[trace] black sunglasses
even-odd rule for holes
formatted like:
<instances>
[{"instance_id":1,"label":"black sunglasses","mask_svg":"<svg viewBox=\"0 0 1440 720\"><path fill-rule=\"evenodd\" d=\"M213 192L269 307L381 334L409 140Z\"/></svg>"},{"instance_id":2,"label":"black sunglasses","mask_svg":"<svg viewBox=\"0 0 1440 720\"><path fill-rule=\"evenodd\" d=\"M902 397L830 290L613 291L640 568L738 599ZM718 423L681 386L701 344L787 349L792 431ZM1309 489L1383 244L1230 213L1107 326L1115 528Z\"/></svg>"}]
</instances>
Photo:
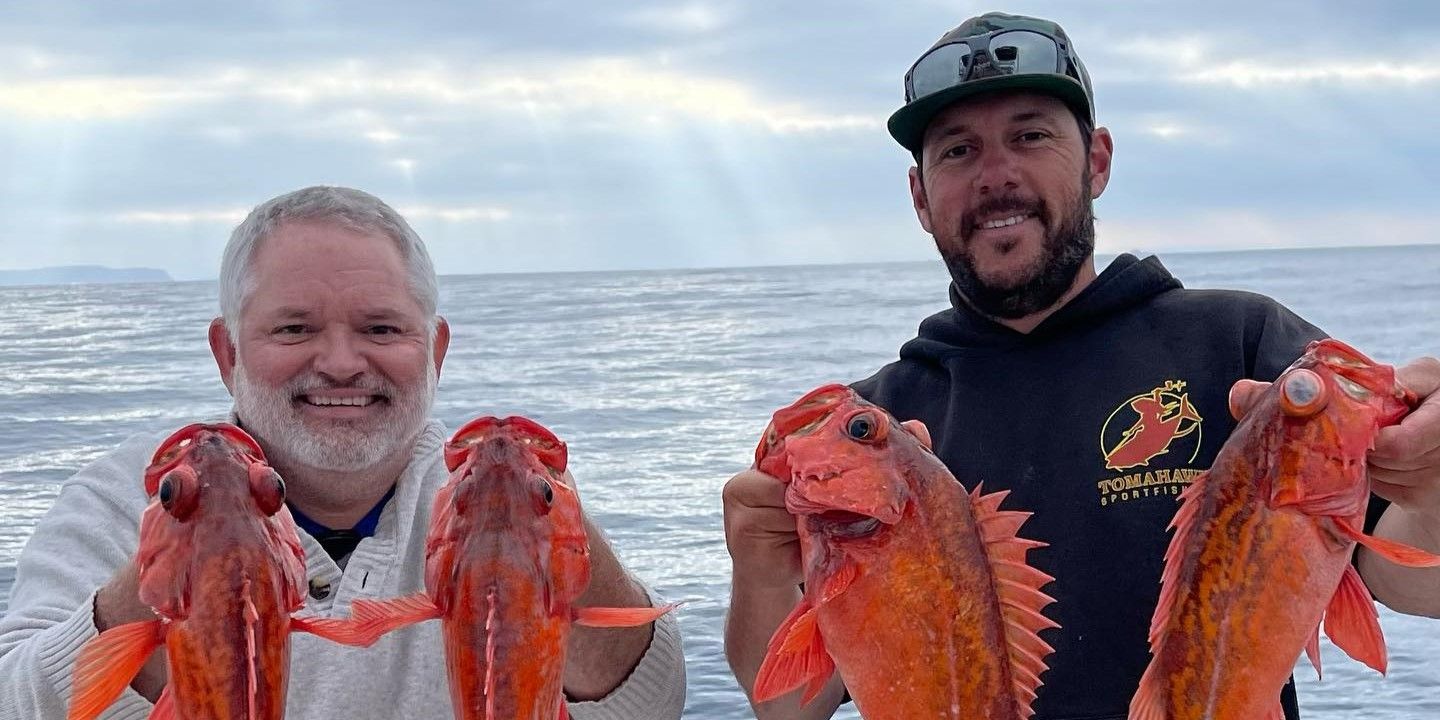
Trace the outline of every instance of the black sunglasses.
<instances>
[{"instance_id":1,"label":"black sunglasses","mask_svg":"<svg viewBox=\"0 0 1440 720\"><path fill-rule=\"evenodd\" d=\"M1034 30L1000 30L984 34L971 36L933 48L914 63L905 76L906 103L917 99L970 81L994 76L1024 74L1060 74L1082 80L1065 43L1056 37Z\"/></svg>"}]
</instances>

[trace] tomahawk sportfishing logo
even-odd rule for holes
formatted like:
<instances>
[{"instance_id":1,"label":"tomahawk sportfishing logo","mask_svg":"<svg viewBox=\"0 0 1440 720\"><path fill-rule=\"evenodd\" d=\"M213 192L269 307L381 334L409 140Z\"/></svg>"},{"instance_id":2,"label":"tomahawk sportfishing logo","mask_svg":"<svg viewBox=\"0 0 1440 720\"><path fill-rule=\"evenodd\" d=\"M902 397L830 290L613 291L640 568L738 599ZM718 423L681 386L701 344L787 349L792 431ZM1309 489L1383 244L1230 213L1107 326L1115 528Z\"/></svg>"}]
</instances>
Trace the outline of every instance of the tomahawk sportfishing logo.
<instances>
[{"instance_id":1,"label":"tomahawk sportfishing logo","mask_svg":"<svg viewBox=\"0 0 1440 720\"><path fill-rule=\"evenodd\" d=\"M1109 415L1101 430L1100 445L1106 470L1128 473L1098 481L1102 505L1159 494L1176 495L1199 473L1199 469L1188 467L1198 455L1201 445L1203 419L1190 402L1184 380L1168 380L1163 385L1125 400Z\"/></svg>"}]
</instances>

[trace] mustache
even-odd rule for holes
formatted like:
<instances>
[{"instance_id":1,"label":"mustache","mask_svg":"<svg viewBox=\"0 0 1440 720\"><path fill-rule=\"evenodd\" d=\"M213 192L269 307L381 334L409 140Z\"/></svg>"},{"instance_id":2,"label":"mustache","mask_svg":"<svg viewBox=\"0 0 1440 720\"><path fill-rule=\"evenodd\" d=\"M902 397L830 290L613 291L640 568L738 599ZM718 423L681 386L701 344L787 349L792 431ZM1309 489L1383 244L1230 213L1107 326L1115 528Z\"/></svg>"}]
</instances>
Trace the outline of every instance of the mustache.
<instances>
[{"instance_id":1,"label":"mustache","mask_svg":"<svg viewBox=\"0 0 1440 720\"><path fill-rule=\"evenodd\" d=\"M362 374L345 383L337 383L321 375L312 373L288 381L284 388L284 393L292 397L303 395L319 390L362 390L388 399L395 394L395 388L382 378Z\"/></svg>"},{"instance_id":2,"label":"mustache","mask_svg":"<svg viewBox=\"0 0 1440 720\"><path fill-rule=\"evenodd\" d=\"M1040 198L1028 199L1012 194L989 198L961 216L961 236L967 239L974 231L980 217L1003 215L1034 214L1046 228L1050 227L1050 215L1048 205Z\"/></svg>"}]
</instances>

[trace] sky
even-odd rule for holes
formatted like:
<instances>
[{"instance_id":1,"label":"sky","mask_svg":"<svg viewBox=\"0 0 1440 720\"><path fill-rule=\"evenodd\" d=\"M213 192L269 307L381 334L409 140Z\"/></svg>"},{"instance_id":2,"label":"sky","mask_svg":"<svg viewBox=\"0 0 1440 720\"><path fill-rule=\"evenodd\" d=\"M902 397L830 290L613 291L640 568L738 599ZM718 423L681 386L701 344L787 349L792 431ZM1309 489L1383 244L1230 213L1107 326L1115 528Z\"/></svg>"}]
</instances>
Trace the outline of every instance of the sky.
<instances>
[{"instance_id":1,"label":"sky","mask_svg":"<svg viewBox=\"0 0 1440 720\"><path fill-rule=\"evenodd\" d=\"M367 0L278 2L0 0L0 270L76 264L162 268L178 279L213 278L228 233L251 207L277 194L312 184L344 184L374 193L404 213L425 240L441 274L633 269L918 260L935 257L933 243L916 223L905 180L911 159L886 133L883 122L901 103L903 72L938 37L971 15L998 9L1060 21L1094 79L1098 120L1114 133L1116 152L1109 189L1096 202L1101 253L1440 243L1440 43L1440 3L1083 1L1009 3L692 0L685 2L382 2Z\"/></svg>"}]
</instances>

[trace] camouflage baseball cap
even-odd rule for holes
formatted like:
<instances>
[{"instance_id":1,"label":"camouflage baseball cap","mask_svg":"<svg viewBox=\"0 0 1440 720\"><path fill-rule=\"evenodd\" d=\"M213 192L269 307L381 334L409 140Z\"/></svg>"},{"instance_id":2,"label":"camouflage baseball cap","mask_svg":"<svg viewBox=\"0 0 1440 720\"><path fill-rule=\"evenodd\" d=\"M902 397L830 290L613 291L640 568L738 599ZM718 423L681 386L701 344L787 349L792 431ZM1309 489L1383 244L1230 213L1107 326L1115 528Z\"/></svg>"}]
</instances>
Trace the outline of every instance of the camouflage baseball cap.
<instances>
[{"instance_id":1,"label":"camouflage baseball cap","mask_svg":"<svg viewBox=\"0 0 1440 720\"><path fill-rule=\"evenodd\" d=\"M1006 89L1025 89L1054 95L1094 125L1093 94L1089 77L1063 29L1055 22L1036 18L993 12L969 19L940 38L908 71L905 78L906 103L890 117L887 124L890 134L909 151L919 154L926 128L937 114L954 102L982 93ZM1053 41L1053 55L1044 39Z\"/></svg>"}]
</instances>

